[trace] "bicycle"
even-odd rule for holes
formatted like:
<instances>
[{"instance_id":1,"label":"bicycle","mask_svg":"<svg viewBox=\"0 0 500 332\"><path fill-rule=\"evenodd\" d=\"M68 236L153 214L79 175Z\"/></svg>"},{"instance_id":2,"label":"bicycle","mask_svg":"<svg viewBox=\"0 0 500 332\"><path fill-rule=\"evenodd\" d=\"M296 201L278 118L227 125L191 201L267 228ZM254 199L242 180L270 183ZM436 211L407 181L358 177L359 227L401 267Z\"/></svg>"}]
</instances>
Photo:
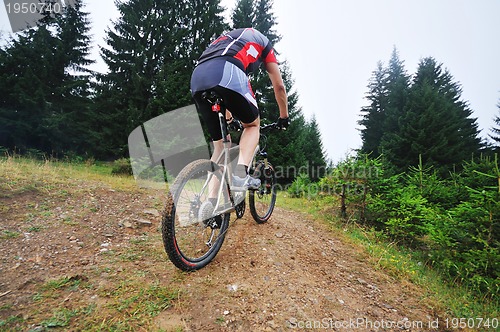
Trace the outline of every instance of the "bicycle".
<instances>
[{"instance_id":1,"label":"bicycle","mask_svg":"<svg viewBox=\"0 0 500 332\"><path fill-rule=\"evenodd\" d=\"M180 269L186 271L194 271L202 268L212 261L219 251L223 243L229 224L231 212L235 211L237 219L244 216L246 205L245 200L246 192L232 188L232 161L237 153L238 147L231 147L231 142L225 118L225 109L222 98L215 92L210 90L204 93L203 97L212 105L212 111L217 112L223 139L223 151L217 158L215 162L207 159L201 159L193 161L183 168L176 178L169 191L166 207L162 217L161 230L165 250L173 264ZM258 223L266 223L272 215L276 201L276 175L265 150L266 132L276 128L276 123L261 126L261 140L265 143L257 147L250 170L251 176L261 179L261 186L257 189L249 190L249 206L252 217ZM213 207L213 196L216 196L216 203ZM212 195L212 203L208 198Z\"/></svg>"}]
</instances>

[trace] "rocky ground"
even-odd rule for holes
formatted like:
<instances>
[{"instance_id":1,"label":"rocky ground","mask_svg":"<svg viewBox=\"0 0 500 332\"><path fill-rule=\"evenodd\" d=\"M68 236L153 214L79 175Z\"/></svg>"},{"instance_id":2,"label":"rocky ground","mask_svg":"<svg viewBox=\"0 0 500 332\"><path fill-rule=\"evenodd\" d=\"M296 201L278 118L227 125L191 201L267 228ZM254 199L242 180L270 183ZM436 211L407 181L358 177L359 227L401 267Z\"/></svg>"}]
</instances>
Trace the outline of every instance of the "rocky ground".
<instances>
[{"instance_id":1,"label":"rocky ground","mask_svg":"<svg viewBox=\"0 0 500 332\"><path fill-rule=\"evenodd\" d=\"M396 279L376 266L365 251L339 238L324 224L279 205L268 224L255 224L248 210L243 219L234 221L234 213L224 245L214 261L202 270L192 273L179 272L169 261L163 249L159 227L162 198L158 194L139 190L117 189L112 185L95 181L61 181L52 185L4 192L0 197L0 330L41 331L46 329L112 331L280 331L295 329L350 331L410 331L437 330L434 322L438 317L420 289L407 281Z\"/></svg>"}]
</instances>

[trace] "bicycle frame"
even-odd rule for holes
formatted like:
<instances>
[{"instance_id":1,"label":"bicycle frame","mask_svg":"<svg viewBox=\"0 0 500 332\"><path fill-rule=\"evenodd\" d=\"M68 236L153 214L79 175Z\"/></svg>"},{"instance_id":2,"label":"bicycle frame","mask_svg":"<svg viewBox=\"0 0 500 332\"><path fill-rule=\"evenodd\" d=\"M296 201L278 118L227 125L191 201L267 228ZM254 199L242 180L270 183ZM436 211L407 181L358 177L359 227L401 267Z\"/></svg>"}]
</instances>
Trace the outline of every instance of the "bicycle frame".
<instances>
[{"instance_id":1,"label":"bicycle frame","mask_svg":"<svg viewBox=\"0 0 500 332\"><path fill-rule=\"evenodd\" d=\"M221 98L213 90L203 97L212 105L212 111L217 112L222 136L222 151L219 145L210 159L198 159L188 164L181 172L172 186L174 190L169 194L162 223L162 237L165 248L170 260L179 268L186 271L191 271L199 269L207 265L215 256L221 247L228 229L231 211L235 211L238 219L243 217L245 210L245 199L247 190L243 188L232 188L233 181L232 164L235 156L225 118L225 109ZM260 179L262 185L257 189L248 190L249 209L255 221L261 224L267 222L271 216L276 200L275 179L275 173L265 151L265 145L262 141L262 149L258 146L254 152L251 175ZM275 124L260 127L259 129L276 128ZM258 152L262 158L255 158ZM189 222L183 224L185 220Z\"/></svg>"},{"instance_id":2,"label":"bicycle frame","mask_svg":"<svg viewBox=\"0 0 500 332\"><path fill-rule=\"evenodd\" d=\"M223 148L219 156L211 159L213 163L214 170L222 169L222 180L218 188L216 205L213 209L219 213L224 213L235 209L235 207L239 202L235 204L235 198L231 189L232 181L231 156L232 142L227 127L225 116L226 109L224 108L222 98L212 92L208 96L208 91L204 98L211 104L212 111L218 114L219 123L222 136L222 140ZM258 153L261 157L266 169L268 168L269 164L265 147L261 150L259 145L257 145L252 158L252 165L254 170L259 161L255 158ZM220 210L220 203L224 188L226 188L231 206L228 208L224 207ZM273 123L259 127L261 131L271 130L276 128L276 124ZM203 187L203 189L210 185L210 181L213 181L214 175L211 174ZM233 147L236 149L239 147Z\"/></svg>"},{"instance_id":3,"label":"bicycle frame","mask_svg":"<svg viewBox=\"0 0 500 332\"><path fill-rule=\"evenodd\" d=\"M218 114L220 128L222 135L223 148L219 156L214 159L212 157L212 162L215 163L214 168L222 168L222 180L219 185L216 204L213 210L220 212L227 212L235 208L235 201L230 187L232 182L231 171L231 162L230 157L231 143L230 136L228 132L225 117L225 109L221 106L222 102L221 98L213 95L206 99L212 104L212 111ZM222 192L225 186L231 203L231 207L227 209L225 208L221 211L218 210L220 206L220 202L223 192ZM203 188L204 189L209 186L211 181L213 181L214 176L212 173L207 180ZM214 100L207 99L209 98L216 98ZM222 159L224 159L222 164L221 166Z\"/></svg>"}]
</instances>

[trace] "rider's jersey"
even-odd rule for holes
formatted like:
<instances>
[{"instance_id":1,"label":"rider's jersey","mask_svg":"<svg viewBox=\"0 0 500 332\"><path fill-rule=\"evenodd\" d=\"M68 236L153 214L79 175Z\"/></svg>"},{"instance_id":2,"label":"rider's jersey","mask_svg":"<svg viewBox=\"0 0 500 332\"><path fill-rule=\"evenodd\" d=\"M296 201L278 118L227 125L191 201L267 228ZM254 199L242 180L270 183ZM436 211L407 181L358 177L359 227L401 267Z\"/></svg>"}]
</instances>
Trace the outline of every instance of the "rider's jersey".
<instances>
[{"instance_id":1,"label":"rider's jersey","mask_svg":"<svg viewBox=\"0 0 500 332\"><path fill-rule=\"evenodd\" d=\"M214 58L225 57L229 58L238 60L238 66L241 62L241 68L248 74L256 71L262 62L267 63L273 62L277 63L273 48L268 38L258 31L252 28L236 29L222 35L217 39L211 43L209 47L205 50L198 60L201 63Z\"/></svg>"}]
</instances>

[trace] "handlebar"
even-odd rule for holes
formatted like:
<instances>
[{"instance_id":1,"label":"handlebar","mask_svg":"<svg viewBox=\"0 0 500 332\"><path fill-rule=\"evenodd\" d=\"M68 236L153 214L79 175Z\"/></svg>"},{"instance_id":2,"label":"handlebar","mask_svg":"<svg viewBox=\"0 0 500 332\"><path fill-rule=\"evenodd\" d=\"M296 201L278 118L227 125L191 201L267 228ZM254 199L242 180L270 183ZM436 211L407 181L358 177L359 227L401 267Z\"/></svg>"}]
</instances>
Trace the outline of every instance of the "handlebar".
<instances>
[{"instance_id":1,"label":"handlebar","mask_svg":"<svg viewBox=\"0 0 500 332\"><path fill-rule=\"evenodd\" d=\"M230 130L235 131L241 131L243 128L240 121L239 120L234 118L230 124ZM260 130L263 131L278 130L277 126L277 122L269 124L260 126ZM282 128L281 130L286 130L286 128Z\"/></svg>"},{"instance_id":2,"label":"handlebar","mask_svg":"<svg viewBox=\"0 0 500 332\"><path fill-rule=\"evenodd\" d=\"M278 128L277 123L277 122L269 124L262 126L260 126L261 131L270 130L286 130L286 128Z\"/></svg>"},{"instance_id":3,"label":"handlebar","mask_svg":"<svg viewBox=\"0 0 500 332\"><path fill-rule=\"evenodd\" d=\"M269 130L276 129L276 125L277 125L276 123L273 123L269 124L261 126L260 127L261 130Z\"/></svg>"}]
</instances>

